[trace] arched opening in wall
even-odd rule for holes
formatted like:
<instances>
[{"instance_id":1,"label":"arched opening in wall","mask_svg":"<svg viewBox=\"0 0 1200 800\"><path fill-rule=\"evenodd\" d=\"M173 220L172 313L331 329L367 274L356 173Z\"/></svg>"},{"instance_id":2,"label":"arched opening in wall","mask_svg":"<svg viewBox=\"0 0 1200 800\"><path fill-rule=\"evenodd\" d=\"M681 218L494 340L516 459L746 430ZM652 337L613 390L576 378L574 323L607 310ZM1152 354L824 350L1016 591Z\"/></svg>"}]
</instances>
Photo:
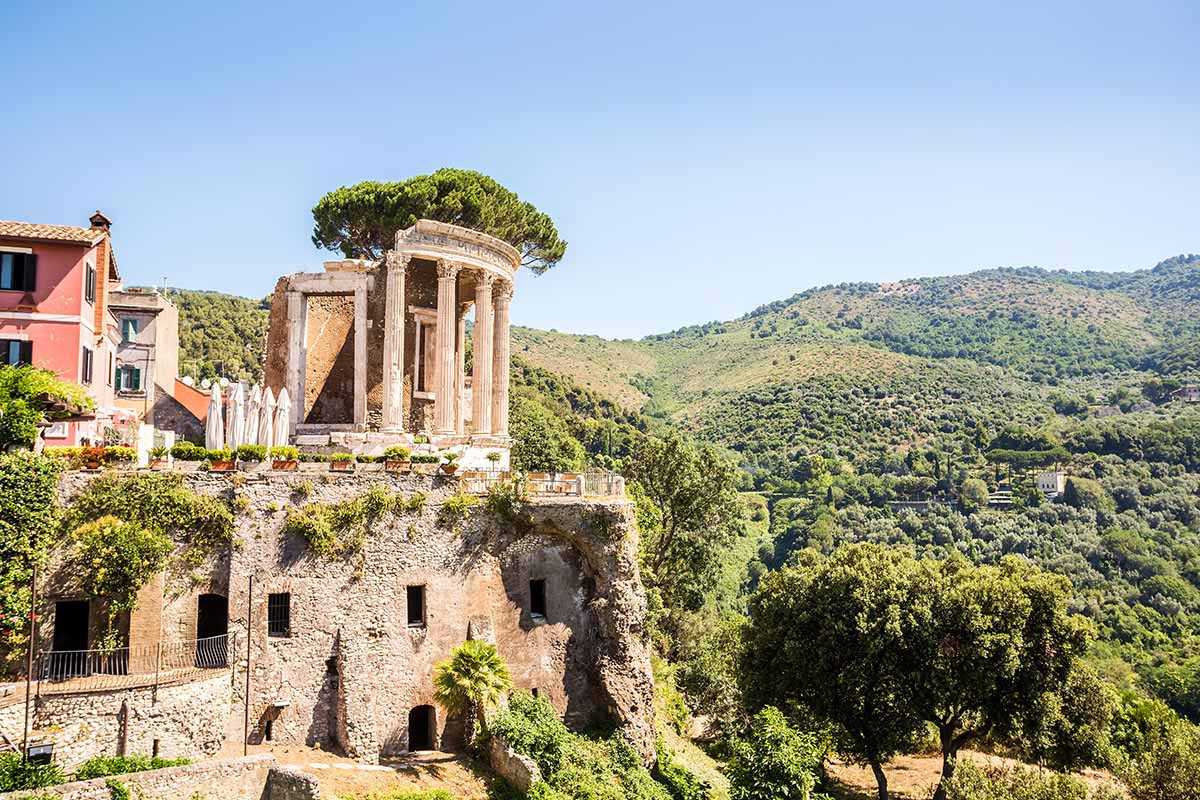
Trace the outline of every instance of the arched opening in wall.
<instances>
[{"instance_id":1,"label":"arched opening in wall","mask_svg":"<svg viewBox=\"0 0 1200 800\"><path fill-rule=\"evenodd\" d=\"M408 727L409 737L409 751L434 750L435 730L435 713L432 705L415 706L409 713L409 723Z\"/></svg>"},{"instance_id":2,"label":"arched opening in wall","mask_svg":"<svg viewBox=\"0 0 1200 800\"><path fill-rule=\"evenodd\" d=\"M216 594L201 594L198 599L197 606L196 645L195 662L197 667L224 667L227 661L228 601L225 596Z\"/></svg>"}]
</instances>

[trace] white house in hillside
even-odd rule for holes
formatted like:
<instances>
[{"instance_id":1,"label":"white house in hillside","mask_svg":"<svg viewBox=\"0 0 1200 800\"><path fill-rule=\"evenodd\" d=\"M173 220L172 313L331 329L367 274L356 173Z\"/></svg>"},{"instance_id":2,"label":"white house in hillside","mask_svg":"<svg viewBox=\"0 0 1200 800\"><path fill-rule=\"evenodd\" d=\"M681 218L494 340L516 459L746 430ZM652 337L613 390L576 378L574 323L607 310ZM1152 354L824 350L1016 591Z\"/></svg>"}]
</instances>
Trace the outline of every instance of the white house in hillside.
<instances>
[{"instance_id":1,"label":"white house in hillside","mask_svg":"<svg viewBox=\"0 0 1200 800\"><path fill-rule=\"evenodd\" d=\"M1056 496L1064 491L1067 474L1061 471L1044 471L1037 474L1037 487L1041 492L1049 497Z\"/></svg>"}]
</instances>

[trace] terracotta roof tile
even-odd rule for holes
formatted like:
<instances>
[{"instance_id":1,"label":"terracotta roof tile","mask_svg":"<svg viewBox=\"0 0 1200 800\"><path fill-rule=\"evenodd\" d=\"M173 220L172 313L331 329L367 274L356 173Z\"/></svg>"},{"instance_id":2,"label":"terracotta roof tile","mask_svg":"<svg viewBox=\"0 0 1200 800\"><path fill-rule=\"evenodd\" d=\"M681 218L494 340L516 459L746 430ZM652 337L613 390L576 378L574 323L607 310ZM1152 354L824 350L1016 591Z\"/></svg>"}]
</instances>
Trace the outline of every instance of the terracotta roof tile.
<instances>
[{"instance_id":1,"label":"terracotta roof tile","mask_svg":"<svg viewBox=\"0 0 1200 800\"><path fill-rule=\"evenodd\" d=\"M0 237L8 237L74 243L86 245L92 245L98 242L103 238L105 231L96 229L71 226L40 224L15 221L0 221Z\"/></svg>"}]
</instances>

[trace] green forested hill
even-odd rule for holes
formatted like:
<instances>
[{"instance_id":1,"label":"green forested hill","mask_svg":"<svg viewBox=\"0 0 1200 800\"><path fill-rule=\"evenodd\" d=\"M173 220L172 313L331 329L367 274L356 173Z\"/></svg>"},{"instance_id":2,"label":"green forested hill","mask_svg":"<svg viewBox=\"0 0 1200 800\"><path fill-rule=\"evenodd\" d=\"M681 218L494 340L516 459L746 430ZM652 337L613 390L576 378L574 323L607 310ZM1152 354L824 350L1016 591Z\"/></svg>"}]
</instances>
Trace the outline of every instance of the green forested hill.
<instances>
[{"instance_id":1,"label":"green forested hill","mask_svg":"<svg viewBox=\"0 0 1200 800\"><path fill-rule=\"evenodd\" d=\"M179 310L180 373L200 379L222 377L259 380L262 374L263 349L269 308L267 300L259 301L218 292L171 288L167 295Z\"/></svg>"}]
</instances>

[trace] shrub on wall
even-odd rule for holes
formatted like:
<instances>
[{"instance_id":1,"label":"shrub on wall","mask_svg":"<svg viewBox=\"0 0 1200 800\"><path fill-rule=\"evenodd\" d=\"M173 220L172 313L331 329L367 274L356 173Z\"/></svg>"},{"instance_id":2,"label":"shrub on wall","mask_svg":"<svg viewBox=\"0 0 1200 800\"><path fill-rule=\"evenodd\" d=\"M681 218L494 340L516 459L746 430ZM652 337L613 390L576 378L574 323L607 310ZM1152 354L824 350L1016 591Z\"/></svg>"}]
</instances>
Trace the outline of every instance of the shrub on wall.
<instances>
[{"instance_id":1,"label":"shrub on wall","mask_svg":"<svg viewBox=\"0 0 1200 800\"><path fill-rule=\"evenodd\" d=\"M194 560L205 556L215 548L231 544L234 530L233 516L228 506L215 497L197 493L188 488L180 475L155 472L129 476L105 475L98 478L74 498L64 520L67 531L110 514L141 527L166 535L191 546L189 557Z\"/></svg>"},{"instance_id":2,"label":"shrub on wall","mask_svg":"<svg viewBox=\"0 0 1200 800\"><path fill-rule=\"evenodd\" d=\"M78 781L184 765L192 762L188 758L166 759L155 756L134 754L126 756L96 756L84 762L75 772L74 779Z\"/></svg>"},{"instance_id":3,"label":"shrub on wall","mask_svg":"<svg viewBox=\"0 0 1200 800\"><path fill-rule=\"evenodd\" d=\"M119 613L135 609L138 590L165 566L173 547L171 540L161 532L123 521L114 516L106 516L77 528L71 536L77 547L77 573L83 591L89 599L106 601L108 629L102 637L103 647L114 647L116 631L113 625Z\"/></svg>"},{"instance_id":4,"label":"shrub on wall","mask_svg":"<svg viewBox=\"0 0 1200 800\"><path fill-rule=\"evenodd\" d=\"M523 691L516 691L510 697L508 709L489 723L491 734L502 736L514 750L532 758L537 764L546 783L535 786L529 796L544 800L565 800L584 797L599 800L672 800L671 793L651 776L634 750L619 733L606 738L577 736L567 729L552 706L543 698L535 698Z\"/></svg>"},{"instance_id":5,"label":"shrub on wall","mask_svg":"<svg viewBox=\"0 0 1200 800\"><path fill-rule=\"evenodd\" d=\"M64 465L60 459L39 457L27 452L16 452L0 456L0 673L18 665L28 643L28 628L31 598L30 585L33 564L43 561L58 525L60 512L56 499L56 483Z\"/></svg>"},{"instance_id":6,"label":"shrub on wall","mask_svg":"<svg viewBox=\"0 0 1200 800\"><path fill-rule=\"evenodd\" d=\"M292 509L286 517L282 528L283 532L304 538L316 553L327 558L345 558L359 552L364 544L367 526L388 514L420 511L425 502L425 496L419 492L407 497L399 493L391 492L381 485L375 485L370 490L356 498L332 504L313 502ZM292 487L299 496L306 497L313 492L311 482L301 481Z\"/></svg>"}]
</instances>

